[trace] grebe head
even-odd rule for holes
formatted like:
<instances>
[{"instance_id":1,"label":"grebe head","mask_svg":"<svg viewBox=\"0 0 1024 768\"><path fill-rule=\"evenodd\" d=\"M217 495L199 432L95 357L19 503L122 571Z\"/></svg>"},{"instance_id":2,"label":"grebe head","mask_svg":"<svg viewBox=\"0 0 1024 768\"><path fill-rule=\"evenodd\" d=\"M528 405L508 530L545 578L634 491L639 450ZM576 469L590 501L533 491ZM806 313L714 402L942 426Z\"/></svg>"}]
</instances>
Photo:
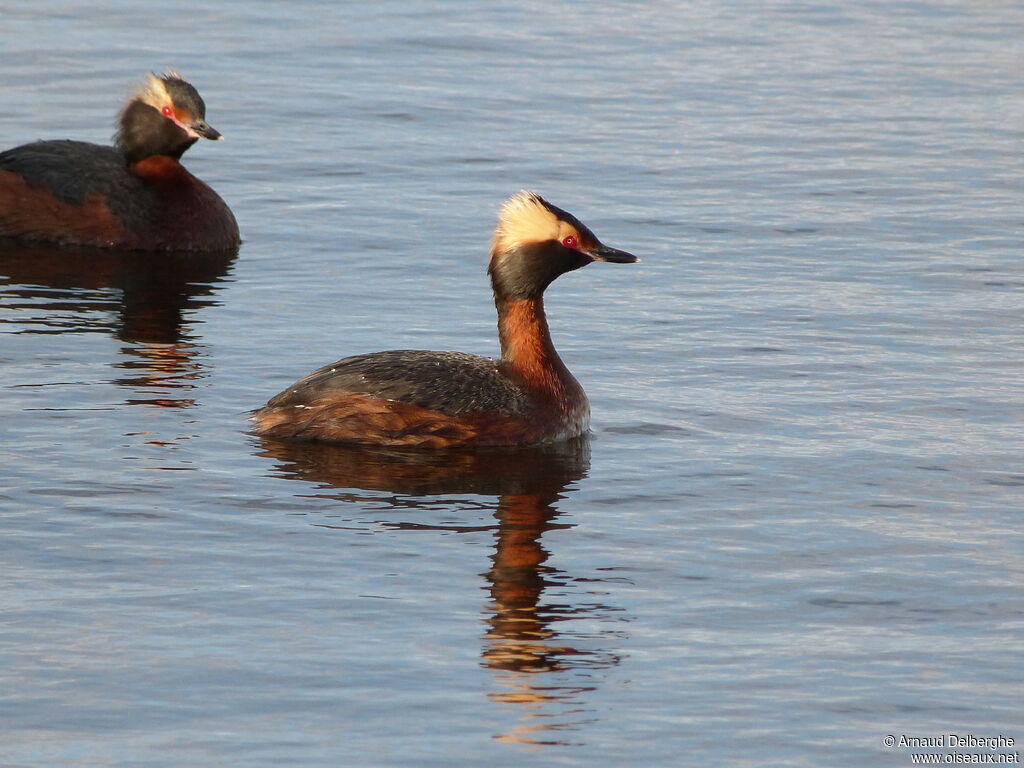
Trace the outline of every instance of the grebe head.
<instances>
[{"instance_id":1,"label":"grebe head","mask_svg":"<svg viewBox=\"0 0 1024 768\"><path fill-rule=\"evenodd\" d=\"M550 283L561 274L580 268L594 261L618 263L632 263L639 260L635 255L603 245L592 231L571 214L549 203L536 193L521 190L505 202L500 212L491 249L489 271L496 296L525 298L539 297Z\"/></svg>"},{"instance_id":2,"label":"grebe head","mask_svg":"<svg viewBox=\"0 0 1024 768\"><path fill-rule=\"evenodd\" d=\"M199 137L217 141L223 136L205 121L205 103L194 87L173 70L162 75L150 74L146 82L132 97L121 112L115 142L131 163L152 155L165 155L178 159Z\"/></svg>"}]
</instances>

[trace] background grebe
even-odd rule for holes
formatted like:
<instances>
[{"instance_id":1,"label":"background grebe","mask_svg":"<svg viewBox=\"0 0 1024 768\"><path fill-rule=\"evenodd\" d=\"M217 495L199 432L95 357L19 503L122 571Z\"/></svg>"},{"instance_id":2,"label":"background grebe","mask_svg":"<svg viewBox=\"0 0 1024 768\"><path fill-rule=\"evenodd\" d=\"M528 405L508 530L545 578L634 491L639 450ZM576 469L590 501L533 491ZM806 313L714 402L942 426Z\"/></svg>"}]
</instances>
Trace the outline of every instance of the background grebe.
<instances>
[{"instance_id":1,"label":"background grebe","mask_svg":"<svg viewBox=\"0 0 1024 768\"><path fill-rule=\"evenodd\" d=\"M195 88L174 71L161 75L150 74L145 84L128 100L120 115L114 148L72 140L37 141L0 153L0 235L35 241L148 250L222 250L239 245L239 230L231 210L211 188L187 171L178 160L199 137L219 141L221 134L205 122L205 104Z\"/></svg>"},{"instance_id":2,"label":"background grebe","mask_svg":"<svg viewBox=\"0 0 1024 768\"><path fill-rule=\"evenodd\" d=\"M489 269L497 311L501 356L500 361L465 353L398 350L349 357L311 373L275 397L255 413L256 432L264 436L384 445L435 448L486 445L524 445L568 439L582 434L589 425L589 404L582 388L562 362L552 344L543 308L543 291L558 276L596 261L627 263L638 261L634 255L605 246L575 217L533 193L521 191L502 206L491 249Z\"/></svg>"}]
</instances>

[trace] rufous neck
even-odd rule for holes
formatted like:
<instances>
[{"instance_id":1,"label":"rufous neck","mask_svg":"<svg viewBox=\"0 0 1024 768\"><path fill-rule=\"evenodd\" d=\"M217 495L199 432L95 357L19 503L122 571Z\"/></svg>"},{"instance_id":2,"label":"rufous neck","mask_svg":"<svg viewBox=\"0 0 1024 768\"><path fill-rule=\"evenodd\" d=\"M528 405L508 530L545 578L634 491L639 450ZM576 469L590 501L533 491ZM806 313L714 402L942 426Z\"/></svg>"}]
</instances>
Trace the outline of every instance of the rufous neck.
<instances>
[{"instance_id":1,"label":"rufous neck","mask_svg":"<svg viewBox=\"0 0 1024 768\"><path fill-rule=\"evenodd\" d=\"M499 335L502 361L528 379L536 381L572 378L553 346L544 310L542 295L528 298L496 297Z\"/></svg>"}]
</instances>

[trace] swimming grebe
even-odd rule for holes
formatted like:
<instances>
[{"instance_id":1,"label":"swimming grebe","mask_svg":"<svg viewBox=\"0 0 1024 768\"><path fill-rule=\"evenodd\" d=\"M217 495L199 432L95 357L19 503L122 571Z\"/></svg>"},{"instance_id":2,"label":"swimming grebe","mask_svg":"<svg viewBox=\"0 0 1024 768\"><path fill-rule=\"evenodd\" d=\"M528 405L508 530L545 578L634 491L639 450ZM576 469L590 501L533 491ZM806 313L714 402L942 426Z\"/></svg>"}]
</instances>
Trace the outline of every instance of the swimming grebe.
<instances>
[{"instance_id":1,"label":"swimming grebe","mask_svg":"<svg viewBox=\"0 0 1024 768\"><path fill-rule=\"evenodd\" d=\"M120 115L114 148L72 140L37 141L0 153L0 235L63 244L149 250L222 250L239 245L239 229L231 210L211 188L187 171L178 161L184 152L200 138L219 140L223 136L205 121L205 104L195 88L174 71L161 75L151 74L144 85L128 100Z\"/></svg>"},{"instance_id":2,"label":"swimming grebe","mask_svg":"<svg viewBox=\"0 0 1024 768\"><path fill-rule=\"evenodd\" d=\"M553 346L543 308L543 292L556 277L596 261L631 263L638 260L634 255L605 246L578 218L525 190L511 197L501 209L490 253L489 271L497 309L501 356L500 361L465 353L399 350L352 356L313 372L279 394L254 414L257 433L264 436L403 447L443 448L461 446L527 445L568 439L582 434L589 425L589 405L585 392L560 359Z\"/></svg>"}]
</instances>

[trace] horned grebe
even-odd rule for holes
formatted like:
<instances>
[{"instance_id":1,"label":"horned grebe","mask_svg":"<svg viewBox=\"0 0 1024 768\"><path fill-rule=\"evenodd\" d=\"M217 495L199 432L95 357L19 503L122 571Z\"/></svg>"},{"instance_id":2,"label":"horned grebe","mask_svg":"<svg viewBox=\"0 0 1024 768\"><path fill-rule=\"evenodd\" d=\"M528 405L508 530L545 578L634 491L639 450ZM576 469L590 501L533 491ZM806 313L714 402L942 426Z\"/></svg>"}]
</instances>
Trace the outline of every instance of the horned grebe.
<instances>
[{"instance_id":1,"label":"horned grebe","mask_svg":"<svg viewBox=\"0 0 1024 768\"><path fill-rule=\"evenodd\" d=\"M263 436L402 447L440 448L462 446L530 445L573 438L588 430L589 404L583 389L561 361L552 344L543 307L543 292L557 276L596 261L631 263L638 260L634 255L606 246L578 219L533 193L522 191L510 198L501 209L490 253L489 271L497 309L501 360L456 352L398 350L351 356L311 373L276 396L254 414L255 432Z\"/></svg>"},{"instance_id":2,"label":"horned grebe","mask_svg":"<svg viewBox=\"0 0 1024 768\"><path fill-rule=\"evenodd\" d=\"M69 140L37 141L0 153L0 235L29 240L67 244L149 250L222 250L239 245L239 229L231 210L211 188L187 171L178 160L199 137L217 141L223 137L205 121L205 104L195 88L174 71L161 75L151 74L144 85L127 102L120 115L114 147Z\"/></svg>"}]
</instances>

